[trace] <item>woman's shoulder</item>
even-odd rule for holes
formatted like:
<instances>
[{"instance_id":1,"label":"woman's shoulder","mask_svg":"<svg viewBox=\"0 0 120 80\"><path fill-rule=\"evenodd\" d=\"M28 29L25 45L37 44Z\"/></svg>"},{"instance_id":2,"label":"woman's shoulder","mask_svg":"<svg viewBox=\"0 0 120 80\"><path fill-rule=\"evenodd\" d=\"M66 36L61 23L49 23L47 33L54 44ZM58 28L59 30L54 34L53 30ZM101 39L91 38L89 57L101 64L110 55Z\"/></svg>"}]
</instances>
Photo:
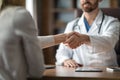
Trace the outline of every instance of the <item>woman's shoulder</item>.
<instances>
[{"instance_id":1,"label":"woman's shoulder","mask_svg":"<svg viewBox=\"0 0 120 80\"><path fill-rule=\"evenodd\" d=\"M8 15L16 14L20 14L18 15L22 14L20 15L29 14L29 13L24 7L18 6L6 6L8 7L4 8L1 14L10 14Z\"/></svg>"},{"instance_id":2,"label":"woman's shoulder","mask_svg":"<svg viewBox=\"0 0 120 80\"><path fill-rule=\"evenodd\" d=\"M18 13L20 14L24 14L28 13L26 14L30 13L23 7L17 6L19 7L13 7L13 11Z\"/></svg>"},{"instance_id":3,"label":"woman's shoulder","mask_svg":"<svg viewBox=\"0 0 120 80\"><path fill-rule=\"evenodd\" d=\"M6 11L10 11L21 10L25 10L25 8L21 6L7 6L2 10Z\"/></svg>"},{"instance_id":4,"label":"woman's shoulder","mask_svg":"<svg viewBox=\"0 0 120 80\"><path fill-rule=\"evenodd\" d=\"M21 23L30 22L30 19L32 22L33 19L31 15L24 7L18 6L9 6L7 7L3 10L1 14L5 17L9 17L15 24L17 23Z\"/></svg>"}]
</instances>

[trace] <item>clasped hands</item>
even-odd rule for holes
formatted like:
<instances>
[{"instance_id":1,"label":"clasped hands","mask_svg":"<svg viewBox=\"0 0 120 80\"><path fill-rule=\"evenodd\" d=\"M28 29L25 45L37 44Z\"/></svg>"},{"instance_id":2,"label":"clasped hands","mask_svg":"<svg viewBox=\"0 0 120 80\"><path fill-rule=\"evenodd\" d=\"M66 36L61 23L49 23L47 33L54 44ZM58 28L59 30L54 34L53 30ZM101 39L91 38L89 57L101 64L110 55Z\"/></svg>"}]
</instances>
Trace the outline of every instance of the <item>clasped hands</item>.
<instances>
[{"instance_id":1,"label":"clasped hands","mask_svg":"<svg viewBox=\"0 0 120 80\"><path fill-rule=\"evenodd\" d=\"M83 44L89 44L90 40L88 35L77 33L79 32L69 32L71 33L66 33L66 37L65 42L63 42L65 45L73 49L74 49L82 45Z\"/></svg>"}]
</instances>

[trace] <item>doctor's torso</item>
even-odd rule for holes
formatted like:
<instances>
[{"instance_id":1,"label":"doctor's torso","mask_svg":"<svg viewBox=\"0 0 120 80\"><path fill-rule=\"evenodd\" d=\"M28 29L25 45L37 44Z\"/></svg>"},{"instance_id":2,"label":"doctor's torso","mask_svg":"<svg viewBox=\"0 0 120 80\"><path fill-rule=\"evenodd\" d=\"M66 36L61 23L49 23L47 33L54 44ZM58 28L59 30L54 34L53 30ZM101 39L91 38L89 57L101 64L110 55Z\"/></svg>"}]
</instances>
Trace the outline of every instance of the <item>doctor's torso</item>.
<instances>
[{"instance_id":1,"label":"doctor's torso","mask_svg":"<svg viewBox=\"0 0 120 80\"><path fill-rule=\"evenodd\" d=\"M97 46L89 46L85 44L82 45L75 49L73 49L73 53L72 56L73 56L72 58L78 63L85 65L99 65L97 66L101 65L99 66L106 65L117 65L116 60L116 55L114 49L108 50L110 51L105 50L107 51L103 50L104 51L100 50L101 51L97 50L96 52L95 47ZM100 36L110 36L106 34L109 34L114 31L112 31L113 27L109 27L112 22L115 24L113 25L118 25L114 23L114 21L118 20L112 17L108 16L105 15L104 20L103 17L103 12L101 11L100 10L96 18L92 24L88 32L87 31L85 25L83 21L84 17L84 13L81 17L82 18L77 18L79 19L77 25L79 25L75 27L74 24L77 19L70 22L70 24L69 22L65 31L65 33L69 32L74 31L78 32L82 34L86 34L92 36L94 36L96 39L97 41L97 37ZM103 40L104 45L106 45L106 42L105 44ZM103 19L103 23L102 20L102 18ZM101 24L102 21L102 25ZM117 37L116 39L118 39ZM99 44L99 41L98 42Z\"/></svg>"}]
</instances>

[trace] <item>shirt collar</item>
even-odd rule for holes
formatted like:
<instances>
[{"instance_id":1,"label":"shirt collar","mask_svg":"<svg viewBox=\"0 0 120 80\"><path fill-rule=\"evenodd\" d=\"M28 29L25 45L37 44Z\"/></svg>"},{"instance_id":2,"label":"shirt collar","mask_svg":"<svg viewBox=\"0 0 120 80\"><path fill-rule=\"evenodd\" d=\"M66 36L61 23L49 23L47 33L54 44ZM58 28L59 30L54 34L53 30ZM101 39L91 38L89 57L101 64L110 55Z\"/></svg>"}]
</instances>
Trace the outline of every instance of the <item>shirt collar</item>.
<instances>
[{"instance_id":1,"label":"shirt collar","mask_svg":"<svg viewBox=\"0 0 120 80\"><path fill-rule=\"evenodd\" d=\"M95 19L93 23L97 24L95 25L100 25L101 24L102 16L103 18L103 13L100 9L98 13L98 14ZM78 25L83 25L84 23L84 14L82 14L82 15L78 22Z\"/></svg>"},{"instance_id":2,"label":"shirt collar","mask_svg":"<svg viewBox=\"0 0 120 80\"><path fill-rule=\"evenodd\" d=\"M100 25L103 17L103 13L100 9L99 12L94 22L96 25Z\"/></svg>"}]
</instances>

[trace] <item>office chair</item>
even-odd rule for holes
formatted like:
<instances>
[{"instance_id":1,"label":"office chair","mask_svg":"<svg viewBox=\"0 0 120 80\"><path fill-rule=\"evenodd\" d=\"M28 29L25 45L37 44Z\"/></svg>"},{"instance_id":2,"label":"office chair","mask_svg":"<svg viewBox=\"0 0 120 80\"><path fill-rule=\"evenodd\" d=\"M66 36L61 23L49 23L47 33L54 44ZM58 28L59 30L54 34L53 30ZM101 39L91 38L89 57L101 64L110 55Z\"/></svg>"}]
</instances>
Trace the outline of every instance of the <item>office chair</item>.
<instances>
[{"instance_id":1,"label":"office chair","mask_svg":"<svg viewBox=\"0 0 120 80\"><path fill-rule=\"evenodd\" d=\"M102 11L107 15L112 16L119 19L120 21L120 8L102 8ZM120 65L120 34L119 36L119 40L116 45L115 48L115 49L117 56L117 60L119 67ZM83 13L81 9L76 9L75 12L75 17L80 17L82 14Z\"/></svg>"}]
</instances>

